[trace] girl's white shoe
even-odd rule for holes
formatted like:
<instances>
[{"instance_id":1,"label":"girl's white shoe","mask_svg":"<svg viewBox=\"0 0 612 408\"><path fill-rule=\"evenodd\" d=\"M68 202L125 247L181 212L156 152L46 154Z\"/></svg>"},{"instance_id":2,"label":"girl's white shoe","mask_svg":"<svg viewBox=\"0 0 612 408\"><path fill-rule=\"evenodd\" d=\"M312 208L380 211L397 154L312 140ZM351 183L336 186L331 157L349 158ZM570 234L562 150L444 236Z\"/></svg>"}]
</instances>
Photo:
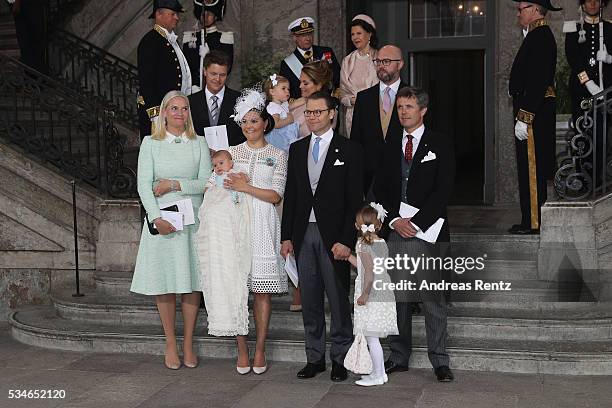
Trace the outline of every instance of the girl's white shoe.
<instances>
[{"instance_id":1,"label":"girl's white shoe","mask_svg":"<svg viewBox=\"0 0 612 408\"><path fill-rule=\"evenodd\" d=\"M361 376L363 377L361 379L356 381L355 384L362 386L370 386L383 385L385 382L384 375L382 376L369 375L365 376Z\"/></svg>"}]
</instances>

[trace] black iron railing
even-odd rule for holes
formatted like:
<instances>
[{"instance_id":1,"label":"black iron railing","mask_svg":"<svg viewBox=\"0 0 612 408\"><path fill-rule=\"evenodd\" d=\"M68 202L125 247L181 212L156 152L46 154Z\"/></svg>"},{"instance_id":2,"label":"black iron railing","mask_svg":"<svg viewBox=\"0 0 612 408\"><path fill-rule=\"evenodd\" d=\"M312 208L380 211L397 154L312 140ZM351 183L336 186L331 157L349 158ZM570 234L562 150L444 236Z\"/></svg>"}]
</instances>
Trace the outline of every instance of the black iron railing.
<instances>
[{"instance_id":1,"label":"black iron railing","mask_svg":"<svg viewBox=\"0 0 612 408\"><path fill-rule=\"evenodd\" d=\"M560 158L559 167L554 178L554 186L557 193L562 199L573 200L593 199L609 193L612 174L612 155L608 150L607 136L609 127L611 123L609 115L612 111L612 87L592 97L584 100L581 105L584 112L570 128L567 140L566 155Z\"/></svg>"},{"instance_id":2,"label":"black iron railing","mask_svg":"<svg viewBox=\"0 0 612 408\"><path fill-rule=\"evenodd\" d=\"M66 31L56 28L49 37L48 48L48 59L50 76L57 79L67 86L86 96L94 102L110 107L117 114L115 118L134 130L138 129L137 106L136 102L138 87L137 67Z\"/></svg>"},{"instance_id":3,"label":"black iron railing","mask_svg":"<svg viewBox=\"0 0 612 408\"><path fill-rule=\"evenodd\" d=\"M124 152L126 137L120 133L115 124L113 110L99 103L94 102L48 77L28 67L9 57L0 54L0 137L19 146L26 151L56 166L64 173L93 186L106 195L119 198L136 196L135 156L131 163L126 163Z\"/></svg>"}]
</instances>

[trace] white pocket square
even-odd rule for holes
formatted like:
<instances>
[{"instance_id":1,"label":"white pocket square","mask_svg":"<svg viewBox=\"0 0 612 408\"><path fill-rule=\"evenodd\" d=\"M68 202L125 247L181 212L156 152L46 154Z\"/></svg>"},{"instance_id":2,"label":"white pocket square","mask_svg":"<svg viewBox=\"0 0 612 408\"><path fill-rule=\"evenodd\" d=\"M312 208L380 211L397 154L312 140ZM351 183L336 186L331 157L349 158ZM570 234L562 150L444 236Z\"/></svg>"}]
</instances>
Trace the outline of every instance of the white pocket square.
<instances>
[{"instance_id":1,"label":"white pocket square","mask_svg":"<svg viewBox=\"0 0 612 408\"><path fill-rule=\"evenodd\" d=\"M421 164L422 163L429 161L437 159L435 153L428 151L427 155L421 160Z\"/></svg>"},{"instance_id":2,"label":"white pocket square","mask_svg":"<svg viewBox=\"0 0 612 408\"><path fill-rule=\"evenodd\" d=\"M335 163L334 161L334 166L341 166L345 164L345 163L341 161L338 159L336 159Z\"/></svg>"}]
</instances>

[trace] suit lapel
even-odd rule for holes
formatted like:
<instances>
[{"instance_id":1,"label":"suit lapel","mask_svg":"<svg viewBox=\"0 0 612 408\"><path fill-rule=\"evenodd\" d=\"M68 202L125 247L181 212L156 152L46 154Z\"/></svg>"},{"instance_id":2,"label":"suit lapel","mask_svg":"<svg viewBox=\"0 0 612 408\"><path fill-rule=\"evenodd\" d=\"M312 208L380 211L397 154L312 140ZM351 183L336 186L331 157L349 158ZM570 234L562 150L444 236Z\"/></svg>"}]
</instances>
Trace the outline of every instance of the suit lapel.
<instances>
[{"instance_id":1,"label":"suit lapel","mask_svg":"<svg viewBox=\"0 0 612 408\"><path fill-rule=\"evenodd\" d=\"M411 181L415 170L421 165L421 161L425 156L430 149L429 144L430 136L430 132L426 129L420 141L416 151L414 155L409 178L409 183Z\"/></svg>"},{"instance_id":2,"label":"suit lapel","mask_svg":"<svg viewBox=\"0 0 612 408\"><path fill-rule=\"evenodd\" d=\"M310 144L311 139L311 135L304 137L304 143L300 144L301 150L298 151L297 161L298 165L299 177L304 180L304 185L307 189L310 195L312 195L312 192L308 170L308 155Z\"/></svg>"},{"instance_id":3,"label":"suit lapel","mask_svg":"<svg viewBox=\"0 0 612 408\"><path fill-rule=\"evenodd\" d=\"M200 101L195 105L204 105L200 108L200 114L202 114L202 119L203 127L209 127L210 125L209 115L209 111L207 102L206 93L204 89L199 93Z\"/></svg>"},{"instance_id":4,"label":"suit lapel","mask_svg":"<svg viewBox=\"0 0 612 408\"><path fill-rule=\"evenodd\" d=\"M326 183L326 180L330 177L326 177L327 172L328 173L338 157L338 153L335 152L340 150L339 137L335 132L332 138L329 146L327 150L325 161L323 165L319 179L318 185L315 194L321 189L321 185Z\"/></svg>"},{"instance_id":5,"label":"suit lapel","mask_svg":"<svg viewBox=\"0 0 612 408\"><path fill-rule=\"evenodd\" d=\"M307 62L303 56L302 55L300 51L296 48L294 51L294 54L302 64L303 65L305 65ZM313 55L314 53L314 48L313 50ZM299 79L299 76L298 77Z\"/></svg>"},{"instance_id":6,"label":"suit lapel","mask_svg":"<svg viewBox=\"0 0 612 408\"><path fill-rule=\"evenodd\" d=\"M221 123L226 123L228 118L233 114L234 107L230 97L227 86L225 89L225 93L220 109L218 124Z\"/></svg>"}]
</instances>

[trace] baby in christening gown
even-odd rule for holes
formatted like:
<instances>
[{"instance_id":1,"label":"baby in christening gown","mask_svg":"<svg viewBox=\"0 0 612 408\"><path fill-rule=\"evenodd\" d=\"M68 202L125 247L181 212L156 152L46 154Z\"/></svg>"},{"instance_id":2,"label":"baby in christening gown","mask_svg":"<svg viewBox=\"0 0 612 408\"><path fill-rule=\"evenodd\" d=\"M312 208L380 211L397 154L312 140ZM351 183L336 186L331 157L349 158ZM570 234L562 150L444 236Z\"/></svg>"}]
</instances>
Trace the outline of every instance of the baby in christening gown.
<instances>
[{"instance_id":1,"label":"baby in christening gown","mask_svg":"<svg viewBox=\"0 0 612 408\"><path fill-rule=\"evenodd\" d=\"M199 259L203 295L208 319L208 334L216 336L248 335L248 288L247 283L251 265L250 196L226 189L222 184L228 173L234 173L232 156L228 151L222 150L216 152L212 157L213 173L206 186L204 198L199 214L201 223L197 236L197 247Z\"/></svg>"}]
</instances>

